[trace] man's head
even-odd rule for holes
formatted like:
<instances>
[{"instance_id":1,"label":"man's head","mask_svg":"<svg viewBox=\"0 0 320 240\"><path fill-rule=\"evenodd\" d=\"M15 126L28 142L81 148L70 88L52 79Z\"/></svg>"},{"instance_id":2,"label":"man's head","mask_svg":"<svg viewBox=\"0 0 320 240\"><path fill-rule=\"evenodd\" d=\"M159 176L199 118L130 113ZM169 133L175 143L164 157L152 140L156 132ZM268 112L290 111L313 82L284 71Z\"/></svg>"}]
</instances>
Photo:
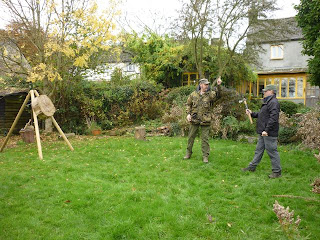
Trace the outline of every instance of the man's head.
<instances>
[{"instance_id":1,"label":"man's head","mask_svg":"<svg viewBox=\"0 0 320 240\"><path fill-rule=\"evenodd\" d=\"M201 78L199 82L200 86L200 90L203 92L206 92L208 90L210 82L206 79L204 77L202 80Z\"/></svg>"},{"instance_id":2,"label":"man's head","mask_svg":"<svg viewBox=\"0 0 320 240\"><path fill-rule=\"evenodd\" d=\"M268 85L262 90L264 95L264 98L269 96L272 95L276 94L277 88L275 85L270 84Z\"/></svg>"}]
</instances>

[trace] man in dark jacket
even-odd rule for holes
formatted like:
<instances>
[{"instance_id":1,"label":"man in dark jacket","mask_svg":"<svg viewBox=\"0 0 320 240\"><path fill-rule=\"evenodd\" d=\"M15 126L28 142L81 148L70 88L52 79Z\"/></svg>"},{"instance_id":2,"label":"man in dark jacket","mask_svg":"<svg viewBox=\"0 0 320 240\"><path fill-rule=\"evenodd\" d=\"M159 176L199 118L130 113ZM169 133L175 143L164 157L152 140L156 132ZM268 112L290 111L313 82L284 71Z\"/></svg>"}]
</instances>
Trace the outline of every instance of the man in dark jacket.
<instances>
[{"instance_id":1,"label":"man in dark jacket","mask_svg":"<svg viewBox=\"0 0 320 240\"><path fill-rule=\"evenodd\" d=\"M277 140L279 129L279 118L280 106L275 94L277 89L275 85L267 85L265 89L263 89L264 96L263 103L259 112L252 112L247 108L246 113L254 118L258 118L257 121L256 131L260 136L256 148L254 157L247 168L241 169L244 171L249 171L254 172L257 166L260 162L264 153L264 150L266 150L270 158L272 167L272 174L269 175L269 178L277 178L281 176L281 171L280 158L279 154L277 150Z\"/></svg>"},{"instance_id":2,"label":"man in dark jacket","mask_svg":"<svg viewBox=\"0 0 320 240\"><path fill-rule=\"evenodd\" d=\"M204 163L208 163L208 159L210 151L209 138L210 126L212 118L212 103L219 98L220 86L222 82L219 76L217 82L217 91L210 90L209 85L209 81L206 79L201 79L199 82L200 88L197 90L191 93L187 100L187 120L190 124L187 149L184 159L189 159L191 158L194 141L197 135L198 129L201 128L201 141L203 160Z\"/></svg>"}]
</instances>

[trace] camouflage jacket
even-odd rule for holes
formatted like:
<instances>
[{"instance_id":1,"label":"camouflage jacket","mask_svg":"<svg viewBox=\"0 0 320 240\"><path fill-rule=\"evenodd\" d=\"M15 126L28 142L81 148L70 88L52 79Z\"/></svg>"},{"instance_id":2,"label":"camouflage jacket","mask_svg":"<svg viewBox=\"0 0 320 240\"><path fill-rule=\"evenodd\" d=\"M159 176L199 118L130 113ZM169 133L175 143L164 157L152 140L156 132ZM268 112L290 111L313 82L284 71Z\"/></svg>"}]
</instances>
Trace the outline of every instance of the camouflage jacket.
<instances>
[{"instance_id":1,"label":"camouflage jacket","mask_svg":"<svg viewBox=\"0 0 320 240\"><path fill-rule=\"evenodd\" d=\"M212 117L213 102L217 100L220 96L221 86L217 86L217 91L212 91L210 90L201 95L199 91L195 91L191 93L187 100L187 114L191 114L191 123L194 124L206 125L210 125Z\"/></svg>"}]
</instances>

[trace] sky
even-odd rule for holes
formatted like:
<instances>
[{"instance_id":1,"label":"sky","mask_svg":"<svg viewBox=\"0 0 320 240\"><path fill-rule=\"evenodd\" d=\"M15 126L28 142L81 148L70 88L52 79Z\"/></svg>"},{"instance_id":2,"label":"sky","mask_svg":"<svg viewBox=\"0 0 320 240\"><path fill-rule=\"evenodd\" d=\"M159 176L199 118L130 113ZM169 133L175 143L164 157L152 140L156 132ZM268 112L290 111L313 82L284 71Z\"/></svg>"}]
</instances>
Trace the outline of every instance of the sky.
<instances>
[{"instance_id":1,"label":"sky","mask_svg":"<svg viewBox=\"0 0 320 240\"><path fill-rule=\"evenodd\" d=\"M140 22L140 20L145 23L148 23L148 25L152 25L153 21L152 21L155 17L160 18L161 16L173 19L177 16L177 12L181 7L181 0L124 0L124 6L122 9L123 13L127 14L128 18L131 18ZM275 12L268 17L271 18L281 18L292 17L296 15L296 11L293 6L299 4L300 0L277 0L277 6L282 9ZM98 0L103 1L105 0Z\"/></svg>"},{"instance_id":2,"label":"sky","mask_svg":"<svg viewBox=\"0 0 320 240\"><path fill-rule=\"evenodd\" d=\"M128 23L134 28L137 27L136 25L141 25L145 24L153 28L160 28L159 22L165 25L167 21L164 19L173 20L177 16L177 12L181 7L181 0L123 0L122 13L127 16ZM277 0L278 8L279 6L282 10L276 12L268 17L273 18L279 18L290 17L294 16L296 12L293 7L293 4L298 4L300 0ZM3 12L0 18L0 28L4 28L4 27L8 22L8 17ZM106 0L96 0L102 9L105 5ZM157 20L157 24L153 24L155 19L161 19ZM137 23L134 25L133 22Z\"/></svg>"}]
</instances>

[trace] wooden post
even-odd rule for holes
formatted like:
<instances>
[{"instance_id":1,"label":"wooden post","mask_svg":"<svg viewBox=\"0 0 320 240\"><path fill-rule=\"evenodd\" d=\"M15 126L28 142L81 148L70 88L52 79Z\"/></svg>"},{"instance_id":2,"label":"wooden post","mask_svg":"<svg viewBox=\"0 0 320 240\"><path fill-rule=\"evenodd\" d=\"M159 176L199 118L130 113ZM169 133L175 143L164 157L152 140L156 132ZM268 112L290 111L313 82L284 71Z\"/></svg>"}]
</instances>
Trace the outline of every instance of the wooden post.
<instances>
[{"instance_id":1,"label":"wooden post","mask_svg":"<svg viewBox=\"0 0 320 240\"><path fill-rule=\"evenodd\" d=\"M72 146L65 135L56 121L52 115L51 117L52 121L55 126L60 134L63 138L65 142L66 142L72 152L74 150Z\"/></svg>"},{"instance_id":2,"label":"wooden post","mask_svg":"<svg viewBox=\"0 0 320 240\"><path fill-rule=\"evenodd\" d=\"M2 152L8 141L13 131L21 116L25 107L28 102L30 98L30 92L29 92L24 101L14 121L6 137L4 142L1 147L0 152Z\"/></svg>"},{"instance_id":3,"label":"wooden post","mask_svg":"<svg viewBox=\"0 0 320 240\"><path fill-rule=\"evenodd\" d=\"M43 159L41 143L40 139L40 135L38 122L37 115L34 110L35 109L32 109L34 121L36 136L37 145L38 149L38 154L41 161ZM33 102L35 97L34 95L34 91L32 90L30 91L31 95L31 102Z\"/></svg>"}]
</instances>

